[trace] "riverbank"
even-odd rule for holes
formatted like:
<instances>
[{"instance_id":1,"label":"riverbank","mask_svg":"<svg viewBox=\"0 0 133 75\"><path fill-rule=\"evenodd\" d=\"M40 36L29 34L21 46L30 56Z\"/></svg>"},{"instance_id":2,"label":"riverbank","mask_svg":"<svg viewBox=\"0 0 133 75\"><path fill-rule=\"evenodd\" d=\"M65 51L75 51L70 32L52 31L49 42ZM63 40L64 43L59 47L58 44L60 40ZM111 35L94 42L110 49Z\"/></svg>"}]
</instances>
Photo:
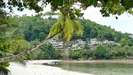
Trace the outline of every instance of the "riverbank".
<instances>
[{"instance_id":1,"label":"riverbank","mask_svg":"<svg viewBox=\"0 0 133 75\"><path fill-rule=\"evenodd\" d=\"M33 61L27 61L27 65L25 66L21 66L23 65L19 64L11 62L9 67L8 68L11 72L12 75L92 75L90 74L82 73L70 71L67 71L57 67L42 65L39 64L44 63L51 63L55 61L61 61L59 60L35 60Z\"/></svg>"}]
</instances>

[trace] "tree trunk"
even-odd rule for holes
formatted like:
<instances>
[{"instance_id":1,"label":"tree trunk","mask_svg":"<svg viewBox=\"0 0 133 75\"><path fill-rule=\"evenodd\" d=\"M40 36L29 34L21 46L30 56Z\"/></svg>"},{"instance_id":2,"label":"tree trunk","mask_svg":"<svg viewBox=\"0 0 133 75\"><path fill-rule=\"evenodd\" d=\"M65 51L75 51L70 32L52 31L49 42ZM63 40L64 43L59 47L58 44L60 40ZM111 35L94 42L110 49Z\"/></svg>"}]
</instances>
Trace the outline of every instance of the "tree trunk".
<instances>
[{"instance_id":1,"label":"tree trunk","mask_svg":"<svg viewBox=\"0 0 133 75\"><path fill-rule=\"evenodd\" d=\"M66 48L66 38L63 38L63 57L64 59L68 59L69 57L69 53L67 49Z\"/></svg>"},{"instance_id":2,"label":"tree trunk","mask_svg":"<svg viewBox=\"0 0 133 75\"><path fill-rule=\"evenodd\" d=\"M24 51L16 55L2 58L0 58L0 63L3 62L11 60L22 57L24 55L34 50L40 46L45 43L49 40L53 38L57 35L62 32L63 29L62 28L59 32L48 38L44 40L38 44L32 47L31 48Z\"/></svg>"}]
</instances>

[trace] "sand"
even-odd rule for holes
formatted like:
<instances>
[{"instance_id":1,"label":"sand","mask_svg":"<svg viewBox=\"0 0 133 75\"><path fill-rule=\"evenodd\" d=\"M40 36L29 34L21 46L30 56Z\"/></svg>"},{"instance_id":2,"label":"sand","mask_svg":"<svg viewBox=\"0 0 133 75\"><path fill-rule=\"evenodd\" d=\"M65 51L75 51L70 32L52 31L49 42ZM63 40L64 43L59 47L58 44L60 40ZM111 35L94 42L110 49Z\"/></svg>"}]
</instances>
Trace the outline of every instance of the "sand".
<instances>
[{"instance_id":1,"label":"sand","mask_svg":"<svg viewBox=\"0 0 133 75\"><path fill-rule=\"evenodd\" d=\"M51 63L52 61L56 61L54 60L43 60L39 61L41 60L38 60L34 61L28 61L26 66L22 66L21 64L16 64L18 63L11 62L9 67L8 68L11 72L12 75L92 75L90 74L82 73L70 71L64 70L60 68L56 67L43 65L39 65L39 64L44 63ZM38 64L33 64L35 63L40 63ZM55 60L58 61L60 60Z\"/></svg>"}]
</instances>

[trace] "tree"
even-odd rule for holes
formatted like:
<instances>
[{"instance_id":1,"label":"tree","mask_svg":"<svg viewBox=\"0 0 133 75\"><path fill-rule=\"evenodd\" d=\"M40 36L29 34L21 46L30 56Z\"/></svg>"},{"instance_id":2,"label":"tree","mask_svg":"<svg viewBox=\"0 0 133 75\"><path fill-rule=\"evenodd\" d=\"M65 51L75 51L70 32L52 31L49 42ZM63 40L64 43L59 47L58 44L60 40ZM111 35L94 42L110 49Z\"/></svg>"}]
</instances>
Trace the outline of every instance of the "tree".
<instances>
[{"instance_id":1,"label":"tree","mask_svg":"<svg viewBox=\"0 0 133 75\"><path fill-rule=\"evenodd\" d=\"M128 44L128 39L122 38L120 41L121 46L124 46Z\"/></svg>"},{"instance_id":2,"label":"tree","mask_svg":"<svg viewBox=\"0 0 133 75\"><path fill-rule=\"evenodd\" d=\"M99 47L98 45L96 50L95 51L94 56L97 60L98 59L108 58L108 54L107 49L106 47L100 45Z\"/></svg>"},{"instance_id":3,"label":"tree","mask_svg":"<svg viewBox=\"0 0 133 75\"><path fill-rule=\"evenodd\" d=\"M79 13L78 15L78 17L80 13L81 14L80 11L80 10L74 8L73 10L71 7L72 4L68 5L64 5L63 7L65 8L59 11L62 13L58 13L48 12L43 15L59 15L59 18L57 22L50 30L48 37L52 37L50 36L56 33L61 30L63 31L58 35L55 37L60 38L63 40L63 47L64 53L63 54L64 58L68 58L69 55L68 50L65 49L65 42L70 40L72 36L74 33L74 32L79 35L83 35L83 28L79 22L78 23L77 16L76 17L75 13ZM70 13L67 12L72 12ZM73 18L72 16L73 13Z\"/></svg>"},{"instance_id":4,"label":"tree","mask_svg":"<svg viewBox=\"0 0 133 75\"><path fill-rule=\"evenodd\" d=\"M55 59L55 53L54 55L55 49L54 50L53 45L50 43L47 43L43 45L39 48L44 52L43 59Z\"/></svg>"},{"instance_id":5,"label":"tree","mask_svg":"<svg viewBox=\"0 0 133 75\"><path fill-rule=\"evenodd\" d=\"M48 37L44 40L38 44L31 48L27 50L25 50L25 51L18 54L10 57L2 58L1 57L0 62L3 62L8 60L15 59L22 56L31 51L37 48L47 41L56 36L57 34L57 37L61 37L64 36L62 37L66 39L65 40L69 41L72 36L72 35L75 31L76 33L82 35L83 31L82 27L78 21L77 22L76 18L81 16L83 14L79 12L81 11L80 10L73 8L73 9L71 8L72 4L73 3L63 3L65 4L61 7L64 8L59 11L63 14L59 14L62 16L58 19L60 19L51 29ZM51 14L53 14L52 12ZM78 14L75 14L76 13Z\"/></svg>"}]
</instances>

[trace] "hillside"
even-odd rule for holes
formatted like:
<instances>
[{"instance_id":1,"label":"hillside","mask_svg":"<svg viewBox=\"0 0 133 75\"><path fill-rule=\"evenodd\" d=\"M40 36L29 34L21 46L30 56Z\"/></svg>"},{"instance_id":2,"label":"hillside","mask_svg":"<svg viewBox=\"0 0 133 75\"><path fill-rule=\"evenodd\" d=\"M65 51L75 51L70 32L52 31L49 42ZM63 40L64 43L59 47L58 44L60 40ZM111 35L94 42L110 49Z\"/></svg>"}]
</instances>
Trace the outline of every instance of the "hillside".
<instances>
[{"instance_id":1,"label":"hillside","mask_svg":"<svg viewBox=\"0 0 133 75\"><path fill-rule=\"evenodd\" d=\"M105 39L110 41L114 41L119 43L123 43L121 44L131 46L133 45L132 41L133 43L133 39L130 37L128 36L131 34L126 33L124 34L120 32L116 31L115 30L110 28L110 27L100 25L96 23L89 20L79 19L80 23L83 25L84 29L84 35L81 37L80 37L75 34L73 34L73 36L71 40L80 39L84 40L84 41L92 38L96 38L100 40L105 40ZM24 36L27 41L39 40L40 41L46 38L48 34L50 29L52 26L53 25L56 23L57 19L49 17L48 19L43 19L39 17L21 17L19 18L18 19L18 20L21 26L21 28L19 28L16 32L16 34L20 34L24 35Z\"/></svg>"},{"instance_id":2,"label":"hillside","mask_svg":"<svg viewBox=\"0 0 133 75\"><path fill-rule=\"evenodd\" d=\"M80 37L75 34L73 34L73 36L71 40L71 42L76 40L79 39L80 39L86 42L87 41L95 38L96 39L99 41L104 41L106 40L114 42L119 43L118 45L116 44L109 44L95 45L95 49L92 50L91 47L88 46L87 43L83 45L82 44L82 49L75 50L71 50L70 48L69 55L70 53L69 58L72 59L80 59L78 58L87 59L91 59L89 58L96 59L107 59L128 58L132 58L133 56L133 38L132 38L128 36L132 34L124 33L126 34L124 34L120 32L114 30L109 27L100 25L96 23L89 20L79 19L80 23L83 25L84 29L84 33L82 37ZM50 28L57 22L57 19L49 17L48 19L43 19L39 17L33 16L35 17L31 17L26 16L22 17L17 18L16 16L18 23L19 21L20 28L17 29L14 34L20 35L22 36L33 45L37 44L40 41L46 38L49 33ZM62 59L62 50L55 50L54 45L50 43L47 43L41 46L36 50L28 54L28 59ZM73 43L72 45L74 45Z\"/></svg>"}]
</instances>

